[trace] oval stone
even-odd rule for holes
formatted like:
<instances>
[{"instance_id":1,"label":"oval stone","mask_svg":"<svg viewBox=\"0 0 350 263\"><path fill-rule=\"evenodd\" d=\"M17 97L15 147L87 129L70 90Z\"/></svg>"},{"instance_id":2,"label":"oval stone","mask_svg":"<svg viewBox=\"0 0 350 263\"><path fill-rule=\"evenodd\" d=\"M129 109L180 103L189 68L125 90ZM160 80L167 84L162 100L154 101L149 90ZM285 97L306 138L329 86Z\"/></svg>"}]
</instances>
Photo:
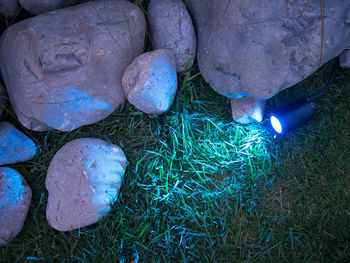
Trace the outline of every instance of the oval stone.
<instances>
[{"instance_id":1,"label":"oval stone","mask_svg":"<svg viewBox=\"0 0 350 263\"><path fill-rule=\"evenodd\" d=\"M111 144L99 139L87 138L80 138L72 141L63 146L54 156L48 168L45 184L49 194L46 212L48 223L57 230L62 231L69 231L90 225L95 223L103 217L109 210L112 203L116 201L122 184L127 160L123 152L118 146Z\"/></svg>"},{"instance_id":2,"label":"oval stone","mask_svg":"<svg viewBox=\"0 0 350 263\"><path fill-rule=\"evenodd\" d=\"M19 120L26 128L38 131L44 131L52 128L63 131L70 131L82 126L97 122L107 117L126 99L121 82L123 74L126 68L143 50L145 34L145 19L141 9L131 2L124 0L102 0L80 4L69 8L56 10L27 19L10 26L2 35L0 42L0 56L1 72L13 107Z\"/></svg>"},{"instance_id":3,"label":"oval stone","mask_svg":"<svg viewBox=\"0 0 350 263\"><path fill-rule=\"evenodd\" d=\"M189 68L194 61L196 54L196 48L197 42L193 24L190 16L182 0L151 0L148 6L148 13L150 21L150 32L154 49L170 49L176 54L176 68L177 72L181 72L185 70L186 66Z\"/></svg>"},{"instance_id":4,"label":"oval stone","mask_svg":"<svg viewBox=\"0 0 350 263\"><path fill-rule=\"evenodd\" d=\"M174 100L177 88L176 59L172 50L168 49L159 49L157 50L145 53L136 58L127 68L123 76L123 80L122 81L124 90L127 96L128 101L141 111L150 114L160 115L169 110Z\"/></svg>"},{"instance_id":5,"label":"oval stone","mask_svg":"<svg viewBox=\"0 0 350 263\"><path fill-rule=\"evenodd\" d=\"M16 171L10 168L4 167L0 167L0 246L6 245L8 243L20 232L23 226L31 201L32 192L31 189L24 178Z\"/></svg>"}]
</instances>

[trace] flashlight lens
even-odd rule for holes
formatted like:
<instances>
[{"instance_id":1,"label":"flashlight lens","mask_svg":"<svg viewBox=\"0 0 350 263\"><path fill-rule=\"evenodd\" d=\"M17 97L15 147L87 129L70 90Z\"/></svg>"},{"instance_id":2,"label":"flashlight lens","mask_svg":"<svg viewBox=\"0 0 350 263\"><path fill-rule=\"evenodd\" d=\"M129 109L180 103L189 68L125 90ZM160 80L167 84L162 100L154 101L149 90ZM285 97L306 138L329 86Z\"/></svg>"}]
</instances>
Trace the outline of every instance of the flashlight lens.
<instances>
[{"instance_id":1,"label":"flashlight lens","mask_svg":"<svg viewBox=\"0 0 350 263\"><path fill-rule=\"evenodd\" d=\"M276 132L280 134L281 132L282 134L282 126L280 122L276 117L277 116L272 116L271 115L270 120L271 125Z\"/></svg>"}]
</instances>

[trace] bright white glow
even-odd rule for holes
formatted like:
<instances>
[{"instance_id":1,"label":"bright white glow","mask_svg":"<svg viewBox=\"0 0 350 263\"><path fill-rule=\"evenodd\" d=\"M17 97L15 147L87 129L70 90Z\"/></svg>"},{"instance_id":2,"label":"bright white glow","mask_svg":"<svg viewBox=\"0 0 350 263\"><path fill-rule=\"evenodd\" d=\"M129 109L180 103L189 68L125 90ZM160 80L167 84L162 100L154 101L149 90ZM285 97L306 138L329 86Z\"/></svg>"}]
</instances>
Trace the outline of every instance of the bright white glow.
<instances>
[{"instance_id":1,"label":"bright white glow","mask_svg":"<svg viewBox=\"0 0 350 263\"><path fill-rule=\"evenodd\" d=\"M278 133L282 133L282 126L280 122L275 116L271 116L270 118L270 122L274 130Z\"/></svg>"}]
</instances>

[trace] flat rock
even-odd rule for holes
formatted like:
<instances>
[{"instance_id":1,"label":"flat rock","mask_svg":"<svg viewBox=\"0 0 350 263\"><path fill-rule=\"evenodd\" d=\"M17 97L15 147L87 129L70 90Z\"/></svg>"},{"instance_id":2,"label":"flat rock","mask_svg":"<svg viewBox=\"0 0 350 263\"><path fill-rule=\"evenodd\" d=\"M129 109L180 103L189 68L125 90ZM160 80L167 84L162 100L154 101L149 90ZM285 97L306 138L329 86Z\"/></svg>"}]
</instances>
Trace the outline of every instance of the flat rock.
<instances>
[{"instance_id":1,"label":"flat rock","mask_svg":"<svg viewBox=\"0 0 350 263\"><path fill-rule=\"evenodd\" d=\"M128 100L128 101L140 110L146 113L160 115L169 110L174 100L177 88L176 59L172 50L168 49L159 49L157 50L145 53L136 58L127 68L123 76L122 84Z\"/></svg>"},{"instance_id":2,"label":"flat rock","mask_svg":"<svg viewBox=\"0 0 350 263\"><path fill-rule=\"evenodd\" d=\"M20 9L20 7L17 0L0 0L0 15L6 18L12 18L18 14Z\"/></svg>"},{"instance_id":3,"label":"flat rock","mask_svg":"<svg viewBox=\"0 0 350 263\"><path fill-rule=\"evenodd\" d=\"M37 148L34 142L24 134L18 130L11 124L7 122L0 122L0 165L9 164L26 161L31 159L35 156Z\"/></svg>"},{"instance_id":4,"label":"flat rock","mask_svg":"<svg viewBox=\"0 0 350 263\"><path fill-rule=\"evenodd\" d=\"M58 150L51 162L48 168L45 184L49 194L46 212L48 223L57 230L62 231L68 231L84 227L95 223L103 217L109 210L112 203L117 199L124 176L124 172L127 160L122 150L117 146L111 144L99 139L84 138L71 141Z\"/></svg>"},{"instance_id":5,"label":"flat rock","mask_svg":"<svg viewBox=\"0 0 350 263\"><path fill-rule=\"evenodd\" d=\"M195 59L197 42L193 24L190 16L182 0L150 0L148 7L148 13L150 21L150 31L152 42L154 49L172 49L176 56L176 66L177 72L181 72L185 70L186 65L191 66Z\"/></svg>"},{"instance_id":6,"label":"flat rock","mask_svg":"<svg viewBox=\"0 0 350 263\"><path fill-rule=\"evenodd\" d=\"M77 1L75 0L19 0L19 2L24 9L31 13L36 15L54 10L71 6Z\"/></svg>"},{"instance_id":7,"label":"flat rock","mask_svg":"<svg viewBox=\"0 0 350 263\"><path fill-rule=\"evenodd\" d=\"M244 97L237 99L231 99L231 104L232 116L235 121L243 124L247 124L255 122L261 122L263 118L264 112L265 101L256 98L251 96L252 97Z\"/></svg>"},{"instance_id":8,"label":"flat rock","mask_svg":"<svg viewBox=\"0 0 350 263\"><path fill-rule=\"evenodd\" d=\"M8 243L20 232L23 226L31 201L32 192L31 189L24 178L16 171L10 168L4 167L0 167L0 246L6 245Z\"/></svg>"},{"instance_id":9,"label":"flat rock","mask_svg":"<svg viewBox=\"0 0 350 263\"><path fill-rule=\"evenodd\" d=\"M45 13L17 23L7 29L3 34L0 41L0 55L1 71L11 102L19 120L26 128L38 131L44 131L52 128L63 131L70 131L84 125L95 123L103 119L113 112L125 99L121 81L126 67L142 52L144 43L146 22L141 9L127 0L104 0L85 3L68 8Z\"/></svg>"},{"instance_id":10,"label":"flat rock","mask_svg":"<svg viewBox=\"0 0 350 263\"><path fill-rule=\"evenodd\" d=\"M223 95L232 98L238 98L249 95L262 99L270 98L282 90L294 85L307 77L332 58L339 55L350 46L350 1L336 0L314 1L276 1L262 4L259 0L240 1L184 0L194 22L197 36L198 47L197 58L200 70L204 78L214 90ZM326 3L324 9L322 2Z\"/></svg>"}]
</instances>

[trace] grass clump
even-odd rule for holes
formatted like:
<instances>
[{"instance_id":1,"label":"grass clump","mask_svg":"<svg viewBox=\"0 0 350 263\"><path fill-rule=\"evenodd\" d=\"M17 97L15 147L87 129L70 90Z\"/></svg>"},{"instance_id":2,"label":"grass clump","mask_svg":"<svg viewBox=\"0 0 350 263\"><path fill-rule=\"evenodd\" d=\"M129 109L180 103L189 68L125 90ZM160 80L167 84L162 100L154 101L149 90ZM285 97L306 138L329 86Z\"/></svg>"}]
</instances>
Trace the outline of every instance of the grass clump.
<instances>
[{"instance_id":1,"label":"grass clump","mask_svg":"<svg viewBox=\"0 0 350 263\"><path fill-rule=\"evenodd\" d=\"M46 133L26 132L40 144L41 152L33 161L12 166L23 174L33 189L33 199L26 223L20 235L0 252L4 261L44 258L49 261L63 260L94 261L110 261L140 258L141 261L213 261L226 249L227 243L239 230L236 226L242 218L250 213L259 201L259 191L261 187L269 185L273 177L273 156L268 134L262 125L242 126L231 121L229 101L217 95L206 86L198 73L187 72L182 77L176 100L171 111L161 117L149 116L138 111L126 102L112 115L103 121L96 124L80 128L70 133L65 133L52 130ZM125 151L129 164L119 199L110 212L102 221L93 226L76 231L61 233L49 228L45 218L45 210L47 195L44 184L47 167L55 152L67 142L80 137L97 137L118 145ZM15 117L9 108L4 118L13 119ZM215 112L211 110L219 104L226 106ZM208 100L216 95L217 100Z\"/></svg>"},{"instance_id":2,"label":"grass clump","mask_svg":"<svg viewBox=\"0 0 350 263\"><path fill-rule=\"evenodd\" d=\"M191 113L186 110L167 115L163 133L167 134L167 140L160 139L154 149L145 151L144 157L136 164L134 172L143 174L144 178L138 183L140 190L149 200L152 218L157 218L163 221L160 228L162 235L157 237L157 243L149 243L148 247L157 255L164 255L164 259L178 254L182 256L184 260L194 258L199 259L203 257L199 252L203 249L212 250L212 255L216 254L214 250L223 245L221 239L231 231L230 226L226 224L227 216L235 211L241 213L249 211L255 206L257 189L271 176L271 155L267 147L267 141L260 126L250 129L232 123L226 123L212 116L201 113ZM211 261L216 259L209 256L206 260Z\"/></svg>"},{"instance_id":3,"label":"grass clump","mask_svg":"<svg viewBox=\"0 0 350 263\"><path fill-rule=\"evenodd\" d=\"M32 203L24 226L20 234L9 244L0 250L0 262L17 262L39 260L50 262L172 262L348 262L350 252L349 208L350 201L349 180L350 168L348 160L350 145L349 70L342 70L336 78L332 87L323 97L316 101L316 111L314 120L282 137L274 138L263 124L244 126L231 121L229 100L218 95L205 84L195 69L180 76L178 93L171 111L159 117L143 114L126 102L110 116L101 122L80 128L69 133L54 131L38 133L22 129L9 106L2 120L10 121L35 140L42 150L32 161L11 166L23 174L33 191ZM72 232L59 232L52 229L47 223L45 216L47 194L44 184L47 168L55 152L67 142L80 137L100 138L122 147L129 162L119 198L107 215L95 225ZM327 82L332 66L328 64L318 72L299 85L283 92L268 104L267 111L273 106L314 93ZM305 85L312 87L305 91Z\"/></svg>"}]
</instances>

